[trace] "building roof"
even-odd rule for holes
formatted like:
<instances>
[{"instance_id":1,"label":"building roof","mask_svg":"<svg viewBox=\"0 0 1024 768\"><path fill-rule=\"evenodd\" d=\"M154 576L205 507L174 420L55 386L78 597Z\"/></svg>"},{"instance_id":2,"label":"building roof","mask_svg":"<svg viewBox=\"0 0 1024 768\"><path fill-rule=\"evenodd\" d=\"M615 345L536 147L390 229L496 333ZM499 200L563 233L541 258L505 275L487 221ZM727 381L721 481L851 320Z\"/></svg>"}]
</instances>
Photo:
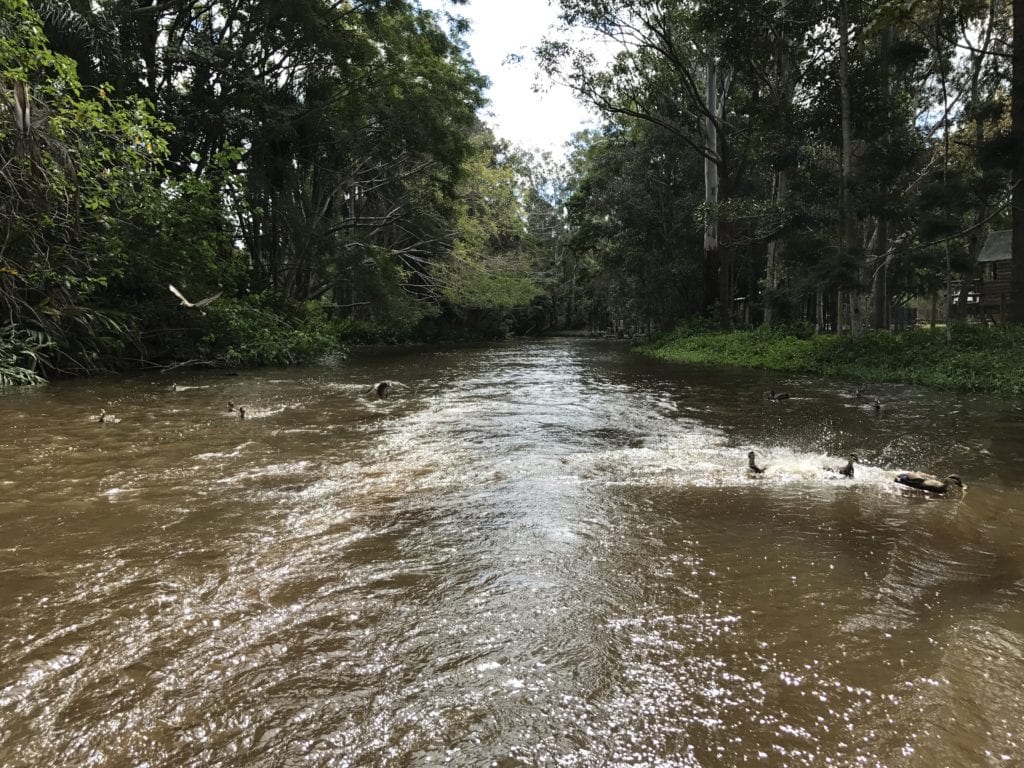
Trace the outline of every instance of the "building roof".
<instances>
[{"instance_id":1,"label":"building roof","mask_svg":"<svg viewBox=\"0 0 1024 768\"><path fill-rule=\"evenodd\" d=\"M990 232L978 257L978 262L991 262L1008 260L1012 260L1011 241L1011 230L1008 229L1004 230L997 230Z\"/></svg>"}]
</instances>

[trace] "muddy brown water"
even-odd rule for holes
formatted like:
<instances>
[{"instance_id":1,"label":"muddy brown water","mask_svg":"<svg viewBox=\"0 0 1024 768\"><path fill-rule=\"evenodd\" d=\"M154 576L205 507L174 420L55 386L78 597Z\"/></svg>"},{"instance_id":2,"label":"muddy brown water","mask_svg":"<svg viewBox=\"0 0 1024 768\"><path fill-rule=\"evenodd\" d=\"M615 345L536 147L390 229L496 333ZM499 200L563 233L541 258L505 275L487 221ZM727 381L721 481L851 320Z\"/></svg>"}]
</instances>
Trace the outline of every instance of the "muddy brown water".
<instances>
[{"instance_id":1,"label":"muddy brown water","mask_svg":"<svg viewBox=\"0 0 1024 768\"><path fill-rule=\"evenodd\" d=\"M648 361L615 342L564 339L448 349L367 350L336 366L223 374L196 372L75 381L0 396L0 766L1024 766L1024 411L1020 402L875 385L882 411L851 394L854 384ZM961 473L969 487L962 497L930 498L898 490L891 478L900 468ZM414 387L382 402L361 397L364 388L386 377ZM861 458L851 481L824 470L853 450ZM772 386L790 391L790 400L770 404L762 394ZM745 468L749 449L768 472L751 478ZM250 409L244 422L226 410L229 399ZM113 425L93 421L101 407L121 418Z\"/></svg>"}]
</instances>

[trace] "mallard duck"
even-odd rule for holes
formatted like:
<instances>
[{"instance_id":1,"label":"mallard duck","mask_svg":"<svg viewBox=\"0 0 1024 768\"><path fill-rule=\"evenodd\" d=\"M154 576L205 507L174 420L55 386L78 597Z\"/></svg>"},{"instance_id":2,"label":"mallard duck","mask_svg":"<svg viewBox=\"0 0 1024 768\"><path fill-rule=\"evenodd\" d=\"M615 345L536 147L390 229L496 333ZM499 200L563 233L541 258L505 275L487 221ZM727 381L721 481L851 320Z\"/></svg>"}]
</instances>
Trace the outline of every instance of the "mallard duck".
<instances>
[{"instance_id":1,"label":"mallard duck","mask_svg":"<svg viewBox=\"0 0 1024 768\"><path fill-rule=\"evenodd\" d=\"M755 474L761 474L765 472L766 467L758 467L755 460L755 452L751 450L748 454L748 470Z\"/></svg>"},{"instance_id":2,"label":"mallard duck","mask_svg":"<svg viewBox=\"0 0 1024 768\"><path fill-rule=\"evenodd\" d=\"M854 463L859 460L856 454L850 454L847 458L847 462L844 466L836 468L827 468L827 469L845 477L850 478L854 478Z\"/></svg>"},{"instance_id":3,"label":"mallard duck","mask_svg":"<svg viewBox=\"0 0 1024 768\"><path fill-rule=\"evenodd\" d=\"M111 423L115 424L120 422L122 420L116 416L111 414L107 414L106 410L102 408L96 420L99 423L105 423L103 424Z\"/></svg>"},{"instance_id":4,"label":"mallard duck","mask_svg":"<svg viewBox=\"0 0 1024 768\"><path fill-rule=\"evenodd\" d=\"M964 485L961 478L955 474L951 474L942 479L922 472L902 472L895 477L894 481L901 485L935 494L944 494L954 485L962 489Z\"/></svg>"},{"instance_id":5,"label":"mallard duck","mask_svg":"<svg viewBox=\"0 0 1024 768\"><path fill-rule=\"evenodd\" d=\"M201 314L205 316L203 308L221 296L222 292L195 302L189 301L174 285L169 285L169 289L174 295L180 299L182 306L197 309Z\"/></svg>"},{"instance_id":6,"label":"mallard duck","mask_svg":"<svg viewBox=\"0 0 1024 768\"><path fill-rule=\"evenodd\" d=\"M774 401L778 401L791 398L787 392L780 392L776 393L773 388L770 391L768 396L770 400Z\"/></svg>"},{"instance_id":7,"label":"mallard duck","mask_svg":"<svg viewBox=\"0 0 1024 768\"><path fill-rule=\"evenodd\" d=\"M411 388L401 382L393 380L383 380L371 386L364 394L371 395L375 394L378 399L385 399L392 390L396 388L407 389Z\"/></svg>"}]
</instances>

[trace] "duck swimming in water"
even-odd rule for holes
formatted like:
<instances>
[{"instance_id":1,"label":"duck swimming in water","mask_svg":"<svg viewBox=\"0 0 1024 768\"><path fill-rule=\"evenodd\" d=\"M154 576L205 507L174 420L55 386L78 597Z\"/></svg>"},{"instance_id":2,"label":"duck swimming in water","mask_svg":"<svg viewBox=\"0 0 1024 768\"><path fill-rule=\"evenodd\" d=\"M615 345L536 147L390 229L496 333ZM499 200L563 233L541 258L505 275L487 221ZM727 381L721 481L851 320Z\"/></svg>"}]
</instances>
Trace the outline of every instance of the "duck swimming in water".
<instances>
[{"instance_id":1,"label":"duck swimming in water","mask_svg":"<svg viewBox=\"0 0 1024 768\"><path fill-rule=\"evenodd\" d=\"M894 480L897 484L934 494L945 494L953 485L962 490L964 486L961 478L955 474L951 474L942 479L922 472L904 472L897 475Z\"/></svg>"},{"instance_id":2,"label":"duck swimming in water","mask_svg":"<svg viewBox=\"0 0 1024 768\"><path fill-rule=\"evenodd\" d=\"M235 405L231 399L227 403L227 410L230 412L235 412L236 409Z\"/></svg>"},{"instance_id":3,"label":"duck swimming in water","mask_svg":"<svg viewBox=\"0 0 1024 768\"><path fill-rule=\"evenodd\" d=\"M770 391L768 396L769 400L776 401L776 402L782 400L789 399L790 395L786 392L780 392L776 393L773 388Z\"/></svg>"},{"instance_id":4,"label":"duck swimming in water","mask_svg":"<svg viewBox=\"0 0 1024 768\"><path fill-rule=\"evenodd\" d=\"M384 380L371 386L365 393L367 395L376 395L377 399L385 399L393 389L399 388L407 390L411 388L401 382L393 380Z\"/></svg>"},{"instance_id":5,"label":"duck swimming in water","mask_svg":"<svg viewBox=\"0 0 1024 768\"><path fill-rule=\"evenodd\" d=\"M239 406L237 410L239 417L239 418L244 420L246 417L246 407L244 406Z\"/></svg>"},{"instance_id":6,"label":"duck swimming in water","mask_svg":"<svg viewBox=\"0 0 1024 768\"><path fill-rule=\"evenodd\" d=\"M755 452L751 450L748 454L748 470L755 474L761 474L765 472L766 467L758 467L755 460Z\"/></svg>"},{"instance_id":7,"label":"duck swimming in water","mask_svg":"<svg viewBox=\"0 0 1024 768\"><path fill-rule=\"evenodd\" d=\"M111 414L107 414L106 409L101 409L100 413L96 420L99 423L111 423L115 424L120 422L122 420L116 416Z\"/></svg>"},{"instance_id":8,"label":"duck swimming in water","mask_svg":"<svg viewBox=\"0 0 1024 768\"><path fill-rule=\"evenodd\" d=\"M826 468L831 471L848 478L854 478L854 463L859 460L856 454L850 454L847 458L847 464L838 468Z\"/></svg>"}]
</instances>

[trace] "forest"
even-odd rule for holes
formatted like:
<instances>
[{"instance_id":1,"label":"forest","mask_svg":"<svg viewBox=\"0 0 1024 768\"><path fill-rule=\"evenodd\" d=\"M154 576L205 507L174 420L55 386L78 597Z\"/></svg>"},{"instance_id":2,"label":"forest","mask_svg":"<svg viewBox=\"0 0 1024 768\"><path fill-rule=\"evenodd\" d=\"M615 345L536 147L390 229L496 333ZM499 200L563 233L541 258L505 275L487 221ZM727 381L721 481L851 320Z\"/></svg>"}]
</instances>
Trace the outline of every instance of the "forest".
<instances>
[{"instance_id":1,"label":"forest","mask_svg":"<svg viewBox=\"0 0 1024 768\"><path fill-rule=\"evenodd\" d=\"M981 276L977 259L989 231L1011 229L1022 248L1024 152L1014 151L1024 125L1023 44L1013 38L1013 19L1024 2L1001 0L559 0L561 25L537 43L541 81L562 82L603 117L600 128L576 135L565 161L510 145L482 122L487 83L467 53L458 1L440 13L409 0L0 0L0 386L35 383L54 377L187 364L226 367L297 363L337 355L353 344L479 339L563 331L647 336L680 327L790 328L859 338L872 329L901 330L912 301L942 304L947 326L973 319L969 298ZM1015 259L1010 320L1024 322L1024 259ZM613 55L601 56L579 40L600 40Z\"/></svg>"}]
</instances>

